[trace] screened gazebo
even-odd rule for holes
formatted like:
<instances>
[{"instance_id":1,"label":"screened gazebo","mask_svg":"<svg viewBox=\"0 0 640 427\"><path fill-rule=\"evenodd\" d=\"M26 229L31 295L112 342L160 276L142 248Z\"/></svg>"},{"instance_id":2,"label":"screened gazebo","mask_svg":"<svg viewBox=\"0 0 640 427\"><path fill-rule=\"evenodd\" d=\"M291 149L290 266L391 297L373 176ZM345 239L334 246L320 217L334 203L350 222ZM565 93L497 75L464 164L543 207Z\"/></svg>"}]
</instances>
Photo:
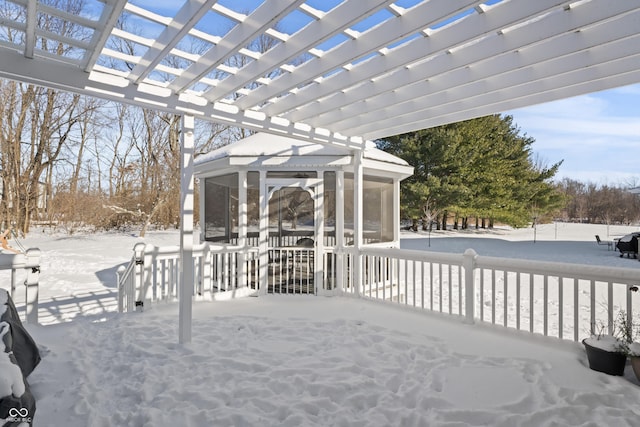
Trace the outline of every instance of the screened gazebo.
<instances>
[{"instance_id":1,"label":"screened gazebo","mask_svg":"<svg viewBox=\"0 0 640 427\"><path fill-rule=\"evenodd\" d=\"M247 277L247 283L261 292L327 294L336 290L338 256L347 248L357 248L363 245L397 247L399 240L399 182L411 174L413 169L405 161L382 151L370 144L363 150L354 151L346 148L302 141L282 136L260 133L198 157L195 162L195 172L200 184L201 241L237 247L256 260L247 265L247 271L237 273Z\"/></svg>"}]
</instances>

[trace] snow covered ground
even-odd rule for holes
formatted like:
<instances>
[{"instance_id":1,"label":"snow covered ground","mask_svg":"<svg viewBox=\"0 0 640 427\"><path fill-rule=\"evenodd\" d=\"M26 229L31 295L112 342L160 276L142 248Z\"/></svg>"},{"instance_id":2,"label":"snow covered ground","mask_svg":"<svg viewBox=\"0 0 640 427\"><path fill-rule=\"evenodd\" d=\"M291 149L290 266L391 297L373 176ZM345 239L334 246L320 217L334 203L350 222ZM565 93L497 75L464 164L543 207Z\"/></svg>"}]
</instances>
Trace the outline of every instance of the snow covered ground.
<instances>
[{"instance_id":1,"label":"snow covered ground","mask_svg":"<svg viewBox=\"0 0 640 427\"><path fill-rule=\"evenodd\" d=\"M130 259L134 244L142 239L129 234L63 235L43 232L30 234L21 244L42 249L40 300L41 326L27 325L42 350L43 360L28 379L38 403L34 426L463 426L467 425L518 426L572 425L591 426L636 426L640 417L640 387L629 366L624 377L613 377L589 370L582 345L519 334L480 325L469 325L439 316L350 298L301 296L270 296L222 302L200 302L194 306L193 342L185 346L177 344L177 304L160 304L142 313L118 315L116 309L115 270ZM595 234L608 241L639 228L560 224L545 225L532 229L432 233L430 243L425 233L404 233L401 247L461 253L469 247L484 255L639 268L640 261L624 258L595 243ZM178 244L177 232L152 232L144 241L160 245ZM19 291L15 302L21 303Z\"/></svg>"}]
</instances>

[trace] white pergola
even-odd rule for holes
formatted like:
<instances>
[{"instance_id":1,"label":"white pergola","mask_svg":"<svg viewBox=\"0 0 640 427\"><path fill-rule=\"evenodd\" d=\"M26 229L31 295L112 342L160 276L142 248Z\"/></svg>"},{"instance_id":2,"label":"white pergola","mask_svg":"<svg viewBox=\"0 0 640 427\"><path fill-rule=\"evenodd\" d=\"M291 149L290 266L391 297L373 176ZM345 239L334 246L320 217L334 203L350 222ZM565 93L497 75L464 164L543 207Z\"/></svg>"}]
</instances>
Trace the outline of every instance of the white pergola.
<instances>
[{"instance_id":1,"label":"white pergola","mask_svg":"<svg viewBox=\"0 0 640 427\"><path fill-rule=\"evenodd\" d=\"M80 10L60 9L65 1L23 0L0 0L0 77L183 115L183 219L184 256L190 256L193 134L194 118L324 143L360 148L365 141L463 120L535 104L640 82L640 0L285 0L177 0L170 2L143 0L85 0ZM181 342L190 341L190 299L181 301ZM192 282L193 272L185 271L184 283Z\"/></svg>"}]
</instances>

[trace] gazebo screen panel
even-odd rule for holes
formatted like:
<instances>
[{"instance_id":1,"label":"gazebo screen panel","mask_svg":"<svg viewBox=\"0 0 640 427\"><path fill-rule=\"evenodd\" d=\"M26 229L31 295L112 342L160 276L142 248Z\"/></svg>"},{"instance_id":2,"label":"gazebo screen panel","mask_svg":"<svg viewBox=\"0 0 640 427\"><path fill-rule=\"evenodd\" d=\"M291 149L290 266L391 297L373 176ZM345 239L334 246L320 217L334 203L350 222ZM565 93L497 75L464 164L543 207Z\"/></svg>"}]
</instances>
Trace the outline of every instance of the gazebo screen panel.
<instances>
[{"instance_id":1,"label":"gazebo screen panel","mask_svg":"<svg viewBox=\"0 0 640 427\"><path fill-rule=\"evenodd\" d=\"M354 226L354 177L353 173L345 173L344 176L344 244L348 246L353 246Z\"/></svg>"},{"instance_id":2,"label":"gazebo screen panel","mask_svg":"<svg viewBox=\"0 0 640 427\"><path fill-rule=\"evenodd\" d=\"M237 243L238 231L238 173L234 173L215 177L209 177L204 180L204 240L221 243Z\"/></svg>"},{"instance_id":3,"label":"gazebo screen panel","mask_svg":"<svg viewBox=\"0 0 640 427\"><path fill-rule=\"evenodd\" d=\"M394 240L393 199L393 195L394 187L392 179L364 175L363 180L364 187L363 196L363 238L365 243L389 242Z\"/></svg>"},{"instance_id":4,"label":"gazebo screen panel","mask_svg":"<svg viewBox=\"0 0 640 427\"><path fill-rule=\"evenodd\" d=\"M336 243L336 173L332 171L328 171L324 173L324 236L325 234L324 245L328 247L334 247Z\"/></svg>"},{"instance_id":5,"label":"gazebo screen panel","mask_svg":"<svg viewBox=\"0 0 640 427\"><path fill-rule=\"evenodd\" d=\"M260 208L260 191L259 172L255 171L249 171L247 174L247 246L258 247L259 245Z\"/></svg>"}]
</instances>

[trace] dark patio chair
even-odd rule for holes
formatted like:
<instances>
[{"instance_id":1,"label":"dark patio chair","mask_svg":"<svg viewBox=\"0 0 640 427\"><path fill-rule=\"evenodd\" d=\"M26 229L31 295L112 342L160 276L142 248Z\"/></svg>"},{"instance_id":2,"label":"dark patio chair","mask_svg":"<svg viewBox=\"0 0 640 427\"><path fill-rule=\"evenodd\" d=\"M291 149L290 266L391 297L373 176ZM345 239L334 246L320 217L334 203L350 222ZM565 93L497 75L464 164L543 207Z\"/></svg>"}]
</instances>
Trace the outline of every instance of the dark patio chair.
<instances>
[{"instance_id":1,"label":"dark patio chair","mask_svg":"<svg viewBox=\"0 0 640 427\"><path fill-rule=\"evenodd\" d=\"M610 241L602 241L599 235L595 235L596 240L598 245L606 245L608 249L609 250L615 249L614 248L614 242Z\"/></svg>"}]
</instances>

